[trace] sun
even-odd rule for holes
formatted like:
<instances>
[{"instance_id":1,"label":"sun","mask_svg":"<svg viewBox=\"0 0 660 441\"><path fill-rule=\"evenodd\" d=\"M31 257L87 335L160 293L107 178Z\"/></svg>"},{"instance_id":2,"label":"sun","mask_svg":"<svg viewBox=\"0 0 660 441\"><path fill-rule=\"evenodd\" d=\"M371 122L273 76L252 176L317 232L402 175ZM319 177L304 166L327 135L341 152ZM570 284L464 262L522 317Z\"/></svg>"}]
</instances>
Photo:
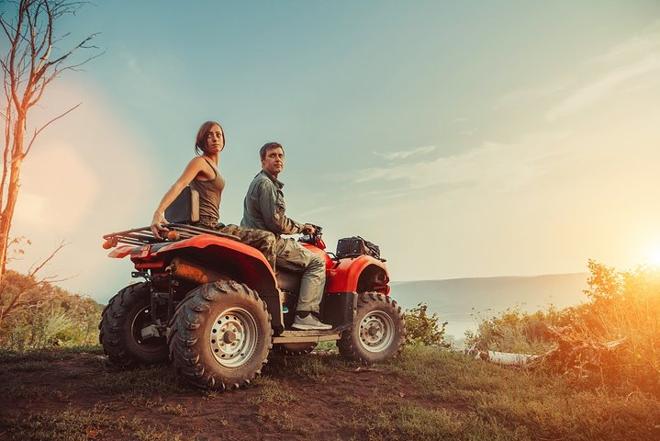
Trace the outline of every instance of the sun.
<instances>
[{"instance_id":1,"label":"sun","mask_svg":"<svg viewBox=\"0 0 660 441\"><path fill-rule=\"evenodd\" d=\"M653 266L660 267L660 244L654 244L656 245L650 248L649 248L646 254L645 263L646 263Z\"/></svg>"}]
</instances>

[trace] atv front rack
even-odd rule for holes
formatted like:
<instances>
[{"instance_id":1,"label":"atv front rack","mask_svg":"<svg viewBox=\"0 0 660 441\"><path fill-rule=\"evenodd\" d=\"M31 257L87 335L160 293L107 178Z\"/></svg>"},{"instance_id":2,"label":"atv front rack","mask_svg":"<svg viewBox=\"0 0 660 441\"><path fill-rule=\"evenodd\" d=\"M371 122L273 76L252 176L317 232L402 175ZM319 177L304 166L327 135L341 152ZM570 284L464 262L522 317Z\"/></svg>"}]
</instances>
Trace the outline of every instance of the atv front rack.
<instances>
[{"instance_id":1,"label":"atv front rack","mask_svg":"<svg viewBox=\"0 0 660 441\"><path fill-rule=\"evenodd\" d=\"M227 238L234 240L241 240L237 236L220 232L213 229L194 226L183 224L172 223L163 225L168 231L163 238L158 238L154 235L149 226L103 235L103 239L105 239L104 248L108 249L116 246L120 243L131 245L141 245L166 242L172 242L191 238L203 234L207 234Z\"/></svg>"}]
</instances>

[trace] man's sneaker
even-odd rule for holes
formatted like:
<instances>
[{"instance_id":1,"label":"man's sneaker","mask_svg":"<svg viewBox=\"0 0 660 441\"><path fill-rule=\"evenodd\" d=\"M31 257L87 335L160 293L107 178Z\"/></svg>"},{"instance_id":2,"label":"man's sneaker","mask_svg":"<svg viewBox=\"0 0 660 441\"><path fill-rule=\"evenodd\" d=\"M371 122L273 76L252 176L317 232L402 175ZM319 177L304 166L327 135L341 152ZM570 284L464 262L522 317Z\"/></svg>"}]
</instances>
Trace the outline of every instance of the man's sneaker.
<instances>
[{"instance_id":1,"label":"man's sneaker","mask_svg":"<svg viewBox=\"0 0 660 441\"><path fill-rule=\"evenodd\" d=\"M323 323L312 314L310 313L303 318L296 314L294 322L292 326L294 329L303 330L328 330L332 329L333 325Z\"/></svg>"}]
</instances>

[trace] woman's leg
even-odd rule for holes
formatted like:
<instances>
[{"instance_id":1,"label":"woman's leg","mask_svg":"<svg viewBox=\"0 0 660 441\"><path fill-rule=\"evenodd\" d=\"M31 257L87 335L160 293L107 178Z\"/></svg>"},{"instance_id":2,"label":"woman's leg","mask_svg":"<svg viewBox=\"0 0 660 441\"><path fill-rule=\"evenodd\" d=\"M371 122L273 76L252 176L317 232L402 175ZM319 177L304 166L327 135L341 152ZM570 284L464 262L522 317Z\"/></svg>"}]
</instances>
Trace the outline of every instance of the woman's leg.
<instances>
[{"instance_id":1,"label":"woman's leg","mask_svg":"<svg viewBox=\"0 0 660 441\"><path fill-rule=\"evenodd\" d=\"M276 268L276 246L277 240L274 234L268 231L242 227L235 225L227 225L217 229L221 232L239 237L240 241L257 249L262 252L274 272Z\"/></svg>"}]
</instances>

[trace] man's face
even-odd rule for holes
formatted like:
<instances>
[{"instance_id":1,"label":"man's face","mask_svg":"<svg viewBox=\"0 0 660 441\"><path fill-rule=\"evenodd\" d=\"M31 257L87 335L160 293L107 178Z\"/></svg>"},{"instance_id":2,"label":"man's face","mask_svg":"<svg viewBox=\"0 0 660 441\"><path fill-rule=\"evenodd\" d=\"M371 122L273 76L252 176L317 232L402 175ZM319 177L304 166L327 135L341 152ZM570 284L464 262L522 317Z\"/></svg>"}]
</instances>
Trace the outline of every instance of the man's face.
<instances>
[{"instance_id":1,"label":"man's face","mask_svg":"<svg viewBox=\"0 0 660 441\"><path fill-rule=\"evenodd\" d=\"M262 169L275 177L283 170L284 166L284 152L282 148L278 147L273 149L270 149L266 152L265 159L262 160Z\"/></svg>"}]
</instances>

